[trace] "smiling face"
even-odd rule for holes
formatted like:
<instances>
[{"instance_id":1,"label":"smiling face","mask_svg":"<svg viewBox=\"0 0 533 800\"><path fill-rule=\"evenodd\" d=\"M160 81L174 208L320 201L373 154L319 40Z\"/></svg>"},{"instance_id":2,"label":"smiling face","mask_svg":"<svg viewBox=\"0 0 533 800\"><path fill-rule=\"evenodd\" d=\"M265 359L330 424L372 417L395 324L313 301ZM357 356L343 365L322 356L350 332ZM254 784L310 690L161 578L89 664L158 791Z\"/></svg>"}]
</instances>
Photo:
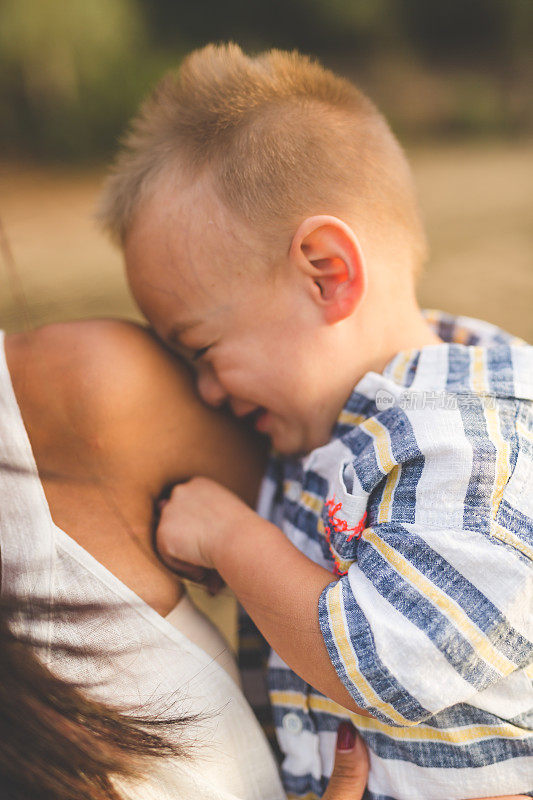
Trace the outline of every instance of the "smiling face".
<instances>
[{"instance_id":1,"label":"smiling face","mask_svg":"<svg viewBox=\"0 0 533 800\"><path fill-rule=\"evenodd\" d=\"M330 326L323 323L320 310L309 294L307 278L297 270L273 269L247 227L223 206L201 181L177 193L164 185L140 206L124 247L129 282L138 304L162 340L193 363L200 397L215 407L227 402L237 416L251 415L256 429L269 435L275 448L284 453L304 453L326 442L340 408L328 379L327 365L331 360Z\"/></svg>"}]
</instances>

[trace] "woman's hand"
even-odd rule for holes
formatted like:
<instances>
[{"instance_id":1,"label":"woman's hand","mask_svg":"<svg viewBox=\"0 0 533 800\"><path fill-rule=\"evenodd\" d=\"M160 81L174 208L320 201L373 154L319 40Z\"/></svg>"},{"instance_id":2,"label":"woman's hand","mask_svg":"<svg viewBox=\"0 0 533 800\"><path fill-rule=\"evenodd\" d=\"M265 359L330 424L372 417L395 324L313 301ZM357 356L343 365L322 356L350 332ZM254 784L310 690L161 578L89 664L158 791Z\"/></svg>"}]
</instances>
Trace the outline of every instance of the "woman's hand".
<instances>
[{"instance_id":1,"label":"woman's hand","mask_svg":"<svg viewBox=\"0 0 533 800\"><path fill-rule=\"evenodd\" d=\"M337 744L334 767L326 792L323 796L323 800L361 800L366 786L369 768L369 762L366 747L362 739L356 732L354 727L348 722L343 722L339 727L337 737Z\"/></svg>"},{"instance_id":2,"label":"woman's hand","mask_svg":"<svg viewBox=\"0 0 533 800\"><path fill-rule=\"evenodd\" d=\"M354 727L348 722L343 722L339 727L337 737L337 744L334 767L326 792L323 796L323 800L362 800L367 781L369 769L369 761L366 747L362 739L356 732ZM476 800L529 800L526 796L507 795L490 798L479 798ZM450 777L450 788L453 784Z\"/></svg>"}]
</instances>

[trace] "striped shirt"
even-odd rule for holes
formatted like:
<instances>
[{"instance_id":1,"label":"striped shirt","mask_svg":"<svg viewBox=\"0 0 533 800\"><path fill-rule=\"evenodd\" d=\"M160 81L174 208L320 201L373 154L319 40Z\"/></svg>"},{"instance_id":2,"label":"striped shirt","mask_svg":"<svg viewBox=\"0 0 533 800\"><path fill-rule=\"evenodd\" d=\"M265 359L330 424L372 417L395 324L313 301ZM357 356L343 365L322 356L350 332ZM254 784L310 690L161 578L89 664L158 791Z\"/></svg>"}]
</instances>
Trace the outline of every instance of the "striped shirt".
<instances>
[{"instance_id":1,"label":"striped shirt","mask_svg":"<svg viewBox=\"0 0 533 800\"><path fill-rule=\"evenodd\" d=\"M398 354L381 374L367 373L356 386L340 414L329 443L302 458L272 457L262 485L258 512L279 526L298 549L335 574L319 600L319 623L332 664L357 705L369 711L372 718L350 713L299 678L273 651L269 659L269 691L277 737L282 754L282 774L289 797L320 798L331 773L339 720L350 717L366 741L371 759L367 800L447 800L512 793L533 793L533 457L533 348L486 323L429 311L427 316L444 343Z\"/></svg>"}]
</instances>

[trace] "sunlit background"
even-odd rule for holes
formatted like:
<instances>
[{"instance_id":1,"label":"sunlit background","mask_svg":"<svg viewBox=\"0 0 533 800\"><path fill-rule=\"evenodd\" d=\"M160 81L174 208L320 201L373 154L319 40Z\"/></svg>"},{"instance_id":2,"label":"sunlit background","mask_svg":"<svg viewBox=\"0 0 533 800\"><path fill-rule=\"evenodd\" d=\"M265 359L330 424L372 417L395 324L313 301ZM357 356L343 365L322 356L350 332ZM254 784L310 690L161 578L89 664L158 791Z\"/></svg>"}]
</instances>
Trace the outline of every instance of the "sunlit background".
<instances>
[{"instance_id":1,"label":"sunlit background","mask_svg":"<svg viewBox=\"0 0 533 800\"><path fill-rule=\"evenodd\" d=\"M105 315L128 317L137 315L124 282L120 256L95 228L92 215L102 178L127 122L142 97L166 69L178 66L185 53L210 41L232 40L253 51L271 47L292 48L320 57L325 64L354 79L382 108L407 150L415 172L430 239L431 257L419 291L424 305L485 318L531 341L533 337L533 94L533 0L223 0L0 0L0 219L2 223L0 274L0 326L10 331L51 321ZM233 639L232 605L218 604L213 612Z\"/></svg>"},{"instance_id":2,"label":"sunlit background","mask_svg":"<svg viewBox=\"0 0 533 800\"><path fill-rule=\"evenodd\" d=\"M186 52L209 41L233 40L252 51L274 46L301 49L355 80L382 108L407 150L415 171L431 243L431 259L419 290L422 304L486 318L524 337L533 338L533 272L531 256L533 202L533 104L532 86L533 0L447 0L446 4L419 0L240 0L180 2L161 0L0 0L0 140L2 145L0 215L17 270L8 272L4 250L0 283L0 325L9 330L53 320L95 315L136 315L122 276L120 257L95 228L92 213L105 168L139 100L166 69L177 66Z\"/></svg>"}]
</instances>

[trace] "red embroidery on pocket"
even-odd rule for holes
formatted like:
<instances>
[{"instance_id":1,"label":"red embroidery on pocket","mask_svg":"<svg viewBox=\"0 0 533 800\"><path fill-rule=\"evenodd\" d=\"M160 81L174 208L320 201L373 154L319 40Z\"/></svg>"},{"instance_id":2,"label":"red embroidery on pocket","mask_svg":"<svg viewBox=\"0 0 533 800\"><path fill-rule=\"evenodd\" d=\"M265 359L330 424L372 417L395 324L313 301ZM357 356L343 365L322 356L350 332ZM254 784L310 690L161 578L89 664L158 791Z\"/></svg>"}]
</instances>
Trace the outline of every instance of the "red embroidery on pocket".
<instances>
[{"instance_id":1,"label":"red embroidery on pocket","mask_svg":"<svg viewBox=\"0 0 533 800\"><path fill-rule=\"evenodd\" d=\"M325 506L328 510L328 518L331 525L325 525L324 529L329 548L334 561L334 576L341 577L347 574L346 570L341 569L340 559L334 550L331 543L332 528L334 533L348 533L345 541L351 541L353 538L360 539L364 529L367 516L366 512L356 526L349 528L346 520L341 519L338 514L342 509L342 502L336 502L335 495L325 502Z\"/></svg>"},{"instance_id":2,"label":"red embroidery on pocket","mask_svg":"<svg viewBox=\"0 0 533 800\"><path fill-rule=\"evenodd\" d=\"M335 533L347 533L346 541L350 541L355 537L358 541L361 537L364 529L367 516L366 512L356 526L349 528L347 521L338 517L338 513L342 510L342 502L336 502L335 494L331 499L325 501L325 505L328 510L328 516L331 526L325 526L326 537L329 544L331 533L331 527Z\"/></svg>"}]
</instances>

